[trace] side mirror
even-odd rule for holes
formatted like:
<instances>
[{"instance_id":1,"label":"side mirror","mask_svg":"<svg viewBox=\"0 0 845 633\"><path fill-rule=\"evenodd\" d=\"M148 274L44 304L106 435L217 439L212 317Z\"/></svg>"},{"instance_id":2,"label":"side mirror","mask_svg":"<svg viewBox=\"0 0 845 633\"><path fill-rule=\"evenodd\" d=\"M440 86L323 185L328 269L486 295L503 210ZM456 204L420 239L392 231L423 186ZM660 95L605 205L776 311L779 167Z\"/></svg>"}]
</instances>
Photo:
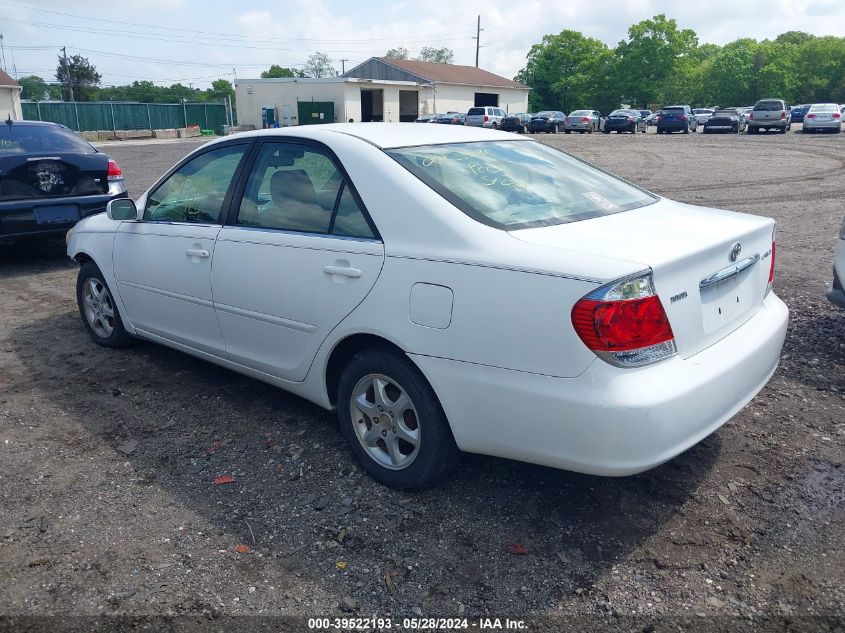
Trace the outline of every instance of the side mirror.
<instances>
[{"instance_id":1,"label":"side mirror","mask_svg":"<svg viewBox=\"0 0 845 633\"><path fill-rule=\"evenodd\" d=\"M138 211L134 201L127 198L119 198L108 202L106 210L107 216L112 220L119 221L138 220Z\"/></svg>"}]
</instances>

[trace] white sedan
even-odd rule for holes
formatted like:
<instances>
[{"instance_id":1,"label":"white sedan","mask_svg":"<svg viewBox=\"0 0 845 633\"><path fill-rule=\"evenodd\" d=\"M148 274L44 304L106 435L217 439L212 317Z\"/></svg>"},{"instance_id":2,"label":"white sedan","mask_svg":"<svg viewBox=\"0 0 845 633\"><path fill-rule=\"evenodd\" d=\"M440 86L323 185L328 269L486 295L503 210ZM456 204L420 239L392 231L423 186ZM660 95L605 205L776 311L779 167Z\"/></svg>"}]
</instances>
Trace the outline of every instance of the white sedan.
<instances>
[{"instance_id":1,"label":"white sedan","mask_svg":"<svg viewBox=\"0 0 845 633\"><path fill-rule=\"evenodd\" d=\"M115 200L106 213L80 221L69 237L68 254L81 264L76 292L83 324L96 344L123 348L136 337L167 345L278 386L338 413L343 434L365 470L384 484L409 489L432 486L455 466L463 450L600 475L629 475L657 466L704 439L732 417L767 383L778 363L787 325L787 307L773 292L775 222L767 218L682 204L654 195L541 143L488 129L372 123L312 126L250 132L210 142L184 158L136 201Z\"/></svg>"}]
</instances>

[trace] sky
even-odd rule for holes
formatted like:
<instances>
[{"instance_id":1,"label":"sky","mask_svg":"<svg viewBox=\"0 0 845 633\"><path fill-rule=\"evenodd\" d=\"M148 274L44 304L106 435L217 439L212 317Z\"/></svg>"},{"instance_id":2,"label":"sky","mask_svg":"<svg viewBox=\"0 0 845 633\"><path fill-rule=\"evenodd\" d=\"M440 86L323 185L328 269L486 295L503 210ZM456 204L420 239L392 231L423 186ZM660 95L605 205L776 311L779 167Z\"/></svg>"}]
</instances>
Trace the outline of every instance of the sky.
<instances>
[{"instance_id":1,"label":"sky","mask_svg":"<svg viewBox=\"0 0 845 633\"><path fill-rule=\"evenodd\" d=\"M480 67L512 79L523 65L530 47L545 35L572 28L613 46L625 38L629 25L661 13L677 20L680 27L696 30L700 42L722 44L741 37L770 38L793 29L820 35L845 36L845 0L740 0L731 2L659 0L606 0L598 2L533 1L469 3L452 0L351 0L85 0L0 0L0 32L3 36L5 69L14 76L37 75L52 81L60 47L66 46L68 55L81 54L98 68L104 85L121 85L145 79L164 85L179 82L206 89L214 79L255 78L271 64L298 66L315 50L329 54L339 72L400 45L416 55L423 46L452 48L457 64L475 65L476 14L482 9Z\"/></svg>"}]
</instances>

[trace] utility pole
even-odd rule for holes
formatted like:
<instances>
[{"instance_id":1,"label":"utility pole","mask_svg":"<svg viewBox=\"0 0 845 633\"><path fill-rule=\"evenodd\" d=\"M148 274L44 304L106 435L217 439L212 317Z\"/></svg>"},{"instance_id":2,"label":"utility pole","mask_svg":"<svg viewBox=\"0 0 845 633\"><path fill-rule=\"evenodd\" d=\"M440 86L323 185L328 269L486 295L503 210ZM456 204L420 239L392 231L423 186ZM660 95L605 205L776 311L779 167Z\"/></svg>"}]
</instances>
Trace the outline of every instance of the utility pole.
<instances>
[{"instance_id":1,"label":"utility pole","mask_svg":"<svg viewBox=\"0 0 845 633\"><path fill-rule=\"evenodd\" d=\"M480 32L485 29L481 29L480 24L480 15L478 15L477 24L477 35L471 39L476 39L476 57L475 66L479 68L479 60L480 38Z\"/></svg>"},{"instance_id":2,"label":"utility pole","mask_svg":"<svg viewBox=\"0 0 845 633\"><path fill-rule=\"evenodd\" d=\"M65 69L67 76L69 95L70 101L74 101L73 89L72 84L70 72L66 51L66 47L62 47L63 57L63 65Z\"/></svg>"},{"instance_id":3,"label":"utility pole","mask_svg":"<svg viewBox=\"0 0 845 633\"><path fill-rule=\"evenodd\" d=\"M345 72L345 61L350 61L350 60L345 58L340 60L342 64L342 73L340 74L344 74Z\"/></svg>"},{"instance_id":4,"label":"utility pole","mask_svg":"<svg viewBox=\"0 0 845 633\"><path fill-rule=\"evenodd\" d=\"M5 54L4 40L3 35L4 34L0 33L0 51L2 54L2 58L3 70L7 72L7 68Z\"/></svg>"}]
</instances>

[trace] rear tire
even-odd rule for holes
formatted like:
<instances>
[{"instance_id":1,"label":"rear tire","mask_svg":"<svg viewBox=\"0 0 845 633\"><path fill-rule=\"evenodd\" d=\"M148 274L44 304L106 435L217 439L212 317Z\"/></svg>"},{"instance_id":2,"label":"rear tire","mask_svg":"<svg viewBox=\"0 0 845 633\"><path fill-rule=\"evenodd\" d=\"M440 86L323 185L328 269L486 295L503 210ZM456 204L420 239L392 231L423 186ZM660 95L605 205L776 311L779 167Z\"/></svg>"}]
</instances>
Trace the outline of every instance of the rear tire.
<instances>
[{"instance_id":1,"label":"rear tire","mask_svg":"<svg viewBox=\"0 0 845 633\"><path fill-rule=\"evenodd\" d=\"M569 129L564 129L564 133L567 134L569 134L573 131Z\"/></svg>"},{"instance_id":2,"label":"rear tire","mask_svg":"<svg viewBox=\"0 0 845 633\"><path fill-rule=\"evenodd\" d=\"M82 265L78 274L76 291L79 310L83 323L91 339L98 345L109 348L125 348L133 344L134 340L124 327L122 321L121 316L102 273L93 261L89 261Z\"/></svg>"},{"instance_id":3,"label":"rear tire","mask_svg":"<svg viewBox=\"0 0 845 633\"><path fill-rule=\"evenodd\" d=\"M344 370L338 388L337 401L341 430L352 452L365 471L378 481L390 487L405 490L419 490L433 486L454 471L460 461L461 452L456 445L447 419L433 389L420 371L405 355L388 348L376 347L363 350L354 356Z\"/></svg>"}]
</instances>

